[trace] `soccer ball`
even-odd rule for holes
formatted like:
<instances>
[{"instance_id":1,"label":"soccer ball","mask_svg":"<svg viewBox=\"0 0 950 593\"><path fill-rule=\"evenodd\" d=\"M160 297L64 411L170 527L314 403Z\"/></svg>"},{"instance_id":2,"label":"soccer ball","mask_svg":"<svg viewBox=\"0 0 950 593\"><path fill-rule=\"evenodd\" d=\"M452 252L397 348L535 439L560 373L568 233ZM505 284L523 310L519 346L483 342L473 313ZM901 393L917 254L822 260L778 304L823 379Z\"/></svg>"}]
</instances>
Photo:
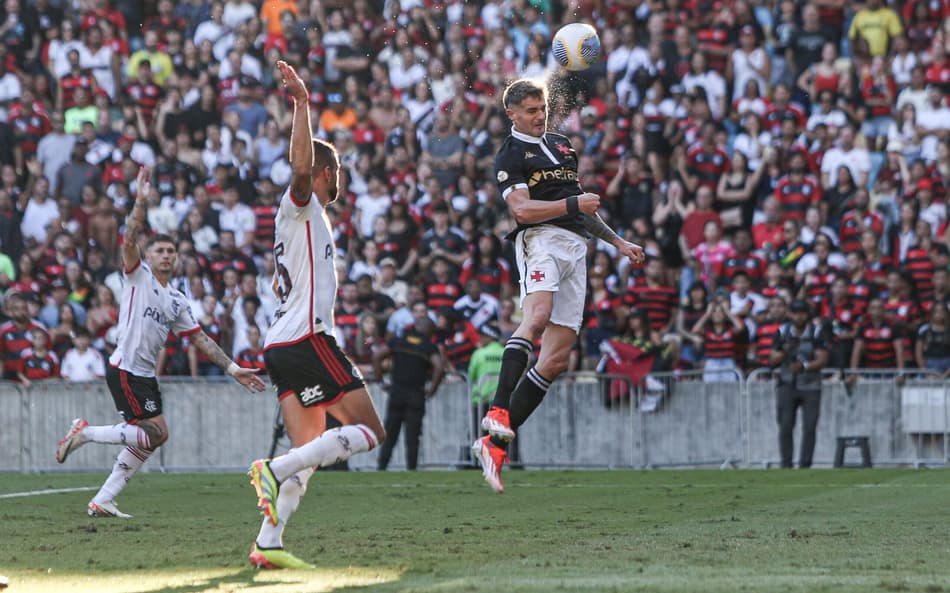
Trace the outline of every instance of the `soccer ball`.
<instances>
[{"instance_id":1,"label":"soccer ball","mask_svg":"<svg viewBox=\"0 0 950 593\"><path fill-rule=\"evenodd\" d=\"M601 44L596 29L590 25L582 23L573 23L564 26L556 32L552 44L553 54L557 62L568 70L577 71L586 69L595 63L600 53Z\"/></svg>"}]
</instances>

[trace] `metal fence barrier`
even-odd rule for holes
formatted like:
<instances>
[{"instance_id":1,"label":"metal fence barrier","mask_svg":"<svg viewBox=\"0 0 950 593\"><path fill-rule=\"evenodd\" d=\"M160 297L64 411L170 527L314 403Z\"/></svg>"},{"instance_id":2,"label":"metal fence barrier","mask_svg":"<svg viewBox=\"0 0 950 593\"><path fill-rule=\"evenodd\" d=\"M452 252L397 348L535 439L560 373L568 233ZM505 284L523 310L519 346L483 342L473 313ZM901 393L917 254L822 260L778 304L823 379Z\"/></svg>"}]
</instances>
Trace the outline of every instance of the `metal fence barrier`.
<instances>
[{"instance_id":1,"label":"metal fence barrier","mask_svg":"<svg viewBox=\"0 0 950 593\"><path fill-rule=\"evenodd\" d=\"M702 371L694 371L667 373L650 373L639 389L638 408L634 430L640 444L640 453L637 466L644 467L713 465L723 467L743 462L743 405L744 379L738 370L718 371L714 381Z\"/></svg>"},{"instance_id":2,"label":"metal fence barrier","mask_svg":"<svg viewBox=\"0 0 950 593\"><path fill-rule=\"evenodd\" d=\"M747 379L736 373L712 383L699 372L652 374L636 386L623 376L588 373L567 374L556 381L544 401L520 431L511 452L514 461L529 467L628 468L680 466L730 466L767 467L779 461L774 380L767 371L754 371ZM861 371L852 391L833 373L825 374L814 464L831 465L838 436L868 436L874 464L950 464L950 383L929 372L907 372L901 385L886 371ZM145 469L152 471L243 470L250 460L268 454L274 437L275 401L271 391L252 395L229 379L162 379L161 385L171 437ZM73 418L82 417L97 425L119 422L105 382L81 384L44 380L27 389L14 383L0 383L0 472L108 471L118 447L91 445L76 451L65 465L58 465L53 456L55 445ZM473 407L470 384L463 375L448 379L427 405L420 446L419 467L453 468L470 465L469 448L475 438L485 406ZM352 469L375 469L376 452L350 459ZM368 387L382 417L388 395L380 384ZM401 435L389 466L395 469L406 467ZM796 447L800 440L800 422L796 423Z\"/></svg>"},{"instance_id":3,"label":"metal fence barrier","mask_svg":"<svg viewBox=\"0 0 950 593\"><path fill-rule=\"evenodd\" d=\"M868 437L874 464L930 464L947 462L948 423L947 418L947 385L937 374L926 370L899 371L895 369L847 371L847 375L857 375L857 383L849 388L844 375L837 371L824 372L821 405L817 429L814 465L831 465L833 461L838 437L853 436ZM768 369L756 369L746 380L746 420L744 430L747 438L746 465L767 467L779 462L776 414L776 382ZM796 461L802 422L796 422ZM903 384L897 381L898 374L903 377ZM932 420L928 426L921 423L928 419Z\"/></svg>"}]
</instances>

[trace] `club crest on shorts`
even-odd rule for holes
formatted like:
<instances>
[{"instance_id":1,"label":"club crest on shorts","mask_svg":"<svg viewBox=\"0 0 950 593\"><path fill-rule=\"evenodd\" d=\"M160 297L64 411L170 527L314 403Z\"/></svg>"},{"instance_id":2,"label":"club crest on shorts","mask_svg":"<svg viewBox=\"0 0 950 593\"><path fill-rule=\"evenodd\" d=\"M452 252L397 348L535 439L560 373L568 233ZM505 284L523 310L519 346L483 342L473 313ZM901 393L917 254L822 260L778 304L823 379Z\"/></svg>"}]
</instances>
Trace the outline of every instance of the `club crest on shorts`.
<instances>
[{"instance_id":1,"label":"club crest on shorts","mask_svg":"<svg viewBox=\"0 0 950 593\"><path fill-rule=\"evenodd\" d=\"M506 181L509 177L508 173L507 172L503 170L499 170L497 174L497 180L498 182L502 182Z\"/></svg>"},{"instance_id":2,"label":"club crest on shorts","mask_svg":"<svg viewBox=\"0 0 950 593\"><path fill-rule=\"evenodd\" d=\"M149 412L154 412L158 409L155 401L148 399L147 399L144 405L144 409Z\"/></svg>"}]
</instances>

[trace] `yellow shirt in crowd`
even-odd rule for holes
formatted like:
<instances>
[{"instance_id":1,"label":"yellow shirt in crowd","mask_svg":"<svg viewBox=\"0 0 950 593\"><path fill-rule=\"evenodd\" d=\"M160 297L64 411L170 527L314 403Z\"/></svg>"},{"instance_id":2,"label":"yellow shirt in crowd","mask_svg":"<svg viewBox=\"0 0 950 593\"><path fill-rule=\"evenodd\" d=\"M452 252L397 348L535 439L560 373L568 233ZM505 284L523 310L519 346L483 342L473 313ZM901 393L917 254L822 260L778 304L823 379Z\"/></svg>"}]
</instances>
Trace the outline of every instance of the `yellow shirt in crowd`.
<instances>
[{"instance_id":1,"label":"yellow shirt in crowd","mask_svg":"<svg viewBox=\"0 0 950 593\"><path fill-rule=\"evenodd\" d=\"M852 22L848 35L850 39L855 39L858 35L867 41L872 56L884 56L887 52L889 40L903 34L903 28L900 18L891 8L882 7L875 10L863 9L857 12Z\"/></svg>"}]
</instances>

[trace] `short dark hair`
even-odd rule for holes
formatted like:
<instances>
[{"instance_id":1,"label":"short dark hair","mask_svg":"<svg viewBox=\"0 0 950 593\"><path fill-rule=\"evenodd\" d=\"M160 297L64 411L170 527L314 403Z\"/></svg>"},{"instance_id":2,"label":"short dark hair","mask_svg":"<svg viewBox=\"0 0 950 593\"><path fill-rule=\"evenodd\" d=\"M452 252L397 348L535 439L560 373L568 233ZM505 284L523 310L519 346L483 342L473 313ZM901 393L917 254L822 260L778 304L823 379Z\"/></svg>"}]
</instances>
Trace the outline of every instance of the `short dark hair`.
<instances>
[{"instance_id":1,"label":"short dark hair","mask_svg":"<svg viewBox=\"0 0 950 593\"><path fill-rule=\"evenodd\" d=\"M337 151L334 145L326 141L319 139L314 139L313 143L314 167L318 168L329 167L334 167L339 165L339 160Z\"/></svg>"},{"instance_id":2,"label":"short dark hair","mask_svg":"<svg viewBox=\"0 0 950 593\"><path fill-rule=\"evenodd\" d=\"M503 96L503 104L506 109L520 105L525 98L530 97L539 98L547 102L547 90L546 86L537 81L529 79L520 79L510 84L505 90Z\"/></svg>"},{"instance_id":3,"label":"short dark hair","mask_svg":"<svg viewBox=\"0 0 950 593\"><path fill-rule=\"evenodd\" d=\"M162 233L158 233L150 237L147 241L145 246L146 250L150 248L155 244L161 242L166 242L170 243L175 246L177 251L177 244L175 240L170 235Z\"/></svg>"}]
</instances>

